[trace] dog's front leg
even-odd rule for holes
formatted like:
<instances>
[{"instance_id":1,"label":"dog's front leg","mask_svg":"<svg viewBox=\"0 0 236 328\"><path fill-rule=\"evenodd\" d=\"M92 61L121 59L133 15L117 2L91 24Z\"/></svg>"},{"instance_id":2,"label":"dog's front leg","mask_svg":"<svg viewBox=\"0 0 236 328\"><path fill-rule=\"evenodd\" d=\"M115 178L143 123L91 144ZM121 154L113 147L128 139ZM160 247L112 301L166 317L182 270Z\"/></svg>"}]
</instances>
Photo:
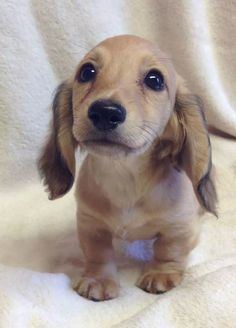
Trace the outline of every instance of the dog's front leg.
<instances>
[{"instance_id":1,"label":"dog's front leg","mask_svg":"<svg viewBox=\"0 0 236 328\"><path fill-rule=\"evenodd\" d=\"M117 271L115 263L112 241L112 236L110 232L104 229L94 228L90 225L87 227L79 225L78 230L80 243L85 257L85 269L83 275L75 282L73 287L80 295L92 300L97 301L112 299L118 296L119 288L119 284L117 276Z\"/></svg>"},{"instance_id":2,"label":"dog's front leg","mask_svg":"<svg viewBox=\"0 0 236 328\"><path fill-rule=\"evenodd\" d=\"M195 246L197 242L199 233L199 229L190 229L181 232L178 234L169 231L161 235L154 243L154 259L149 263L146 266L143 273L136 284L144 290L151 293L163 293L177 286L182 280L184 271L186 267L188 256L190 252Z\"/></svg>"}]
</instances>

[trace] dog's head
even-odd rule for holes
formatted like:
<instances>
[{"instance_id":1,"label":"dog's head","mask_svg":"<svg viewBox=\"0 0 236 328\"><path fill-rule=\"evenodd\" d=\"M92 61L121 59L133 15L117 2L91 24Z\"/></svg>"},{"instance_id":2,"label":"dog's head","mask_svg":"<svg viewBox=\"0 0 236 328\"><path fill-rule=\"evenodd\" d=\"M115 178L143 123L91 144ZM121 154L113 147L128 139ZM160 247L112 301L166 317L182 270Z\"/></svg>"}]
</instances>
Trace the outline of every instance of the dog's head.
<instances>
[{"instance_id":1,"label":"dog's head","mask_svg":"<svg viewBox=\"0 0 236 328\"><path fill-rule=\"evenodd\" d=\"M155 154L154 159L159 161L169 159L185 170L192 182L197 195L202 205L209 211L215 213L216 194L211 178L211 149L206 125L203 112L199 100L188 90L183 81L177 74L169 58L152 43L139 37L129 36L118 36L104 41L89 52L79 64L73 77L58 87L53 103L53 121L51 129L51 134L39 162L39 167L49 189L51 199L57 198L67 192L73 184L75 172L75 160L74 151L77 145L91 153L97 156L137 156L152 147Z\"/></svg>"}]
</instances>

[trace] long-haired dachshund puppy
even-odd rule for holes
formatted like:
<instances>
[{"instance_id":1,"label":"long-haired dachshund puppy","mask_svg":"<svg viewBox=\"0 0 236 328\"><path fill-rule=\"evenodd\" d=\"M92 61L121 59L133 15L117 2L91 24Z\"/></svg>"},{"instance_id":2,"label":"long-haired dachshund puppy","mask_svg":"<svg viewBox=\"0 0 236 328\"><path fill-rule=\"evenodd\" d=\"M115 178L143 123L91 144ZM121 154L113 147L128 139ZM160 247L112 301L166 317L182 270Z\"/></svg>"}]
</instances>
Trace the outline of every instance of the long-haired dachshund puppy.
<instances>
[{"instance_id":1,"label":"long-haired dachshund puppy","mask_svg":"<svg viewBox=\"0 0 236 328\"><path fill-rule=\"evenodd\" d=\"M119 290L119 286L112 242L113 237L129 240L154 239L153 247L154 255L152 261L146 264L143 272L137 283L140 288L151 293L160 293L169 290L181 282L189 253L197 243L200 227L200 217L205 210L216 214L216 193L212 177L211 150L206 124L199 99L191 93L180 76L176 72L169 58L152 43L139 37L125 35L111 38L102 42L87 54L76 69L74 75L58 87L52 106L53 118L50 135L39 161L39 168L50 195L50 199L55 199L67 193L73 185L75 174L75 150L77 146L88 153L79 172L76 190L76 197L78 204L78 235L85 258L85 267L84 272L75 285L75 290L81 295L93 300L105 300L117 297Z\"/></svg>"}]
</instances>

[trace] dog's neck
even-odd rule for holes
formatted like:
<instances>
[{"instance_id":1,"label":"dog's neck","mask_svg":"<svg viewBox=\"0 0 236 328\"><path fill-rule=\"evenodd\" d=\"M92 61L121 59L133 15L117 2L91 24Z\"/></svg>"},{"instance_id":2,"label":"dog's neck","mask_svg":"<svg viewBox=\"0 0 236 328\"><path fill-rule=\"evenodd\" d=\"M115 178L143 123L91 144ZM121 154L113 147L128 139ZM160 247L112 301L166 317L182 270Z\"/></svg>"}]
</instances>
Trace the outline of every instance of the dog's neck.
<instances>
[{"instance_id":1,"label":"dog's neck","mask_svg":"<svg viewBox=\"0 0 236 328\"><path fill-rule=\"evenodd\" d=\"M96 183L104 194L110 199L114 201L115 200L117 206L125 207L129 207L133 205L144 196L153 185L157 184L165 175L164 173L168 170L168 165L161 163L153 163L152 151L148 149L148 151L138 156L132 156L116 158L101 156L97 156L89 154L87 160L88 160L88 164L93 175Z\"/></svg>"}]
</instances>

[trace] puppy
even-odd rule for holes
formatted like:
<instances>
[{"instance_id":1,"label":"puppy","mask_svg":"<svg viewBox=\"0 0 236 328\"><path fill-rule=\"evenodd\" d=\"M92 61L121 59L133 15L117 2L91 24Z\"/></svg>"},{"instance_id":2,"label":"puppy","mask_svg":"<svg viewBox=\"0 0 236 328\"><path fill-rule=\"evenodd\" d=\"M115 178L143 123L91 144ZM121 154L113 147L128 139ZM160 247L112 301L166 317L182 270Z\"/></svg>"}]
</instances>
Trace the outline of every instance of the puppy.
<instances>
[{"instance_id":1,"label":"puppy","mask_svg":"<svg viewBox=\"0 0 236 328\"><path fill-rule=\"evenodd\" d=\"M52 106L53 118L50 135L39 161L39 169L50 194L49 199L55 199L67 193L73 185L75 174L75 150L77 146L88 153L80 170L76 188L76 199L78 203L78 235L85 258L84 274L77 281L75 289L80 295L93 300L105 300L117 297L119 290L119 286L112 242L113 237L129 240L154 239L153 248L154 253L153 260L146 265L137 285L147 292L160 293L170 290L181 282L189 253L197 243L201 223L200 216L206 210L216 215L216 193L212 177L211 150L206 123L199 99L191 93L175 70L170 59L152 43L139 37L126 35L114 37L103 41L86 55L77 68L74 75L58 87Z\"/></svg>"}]
</instances>

